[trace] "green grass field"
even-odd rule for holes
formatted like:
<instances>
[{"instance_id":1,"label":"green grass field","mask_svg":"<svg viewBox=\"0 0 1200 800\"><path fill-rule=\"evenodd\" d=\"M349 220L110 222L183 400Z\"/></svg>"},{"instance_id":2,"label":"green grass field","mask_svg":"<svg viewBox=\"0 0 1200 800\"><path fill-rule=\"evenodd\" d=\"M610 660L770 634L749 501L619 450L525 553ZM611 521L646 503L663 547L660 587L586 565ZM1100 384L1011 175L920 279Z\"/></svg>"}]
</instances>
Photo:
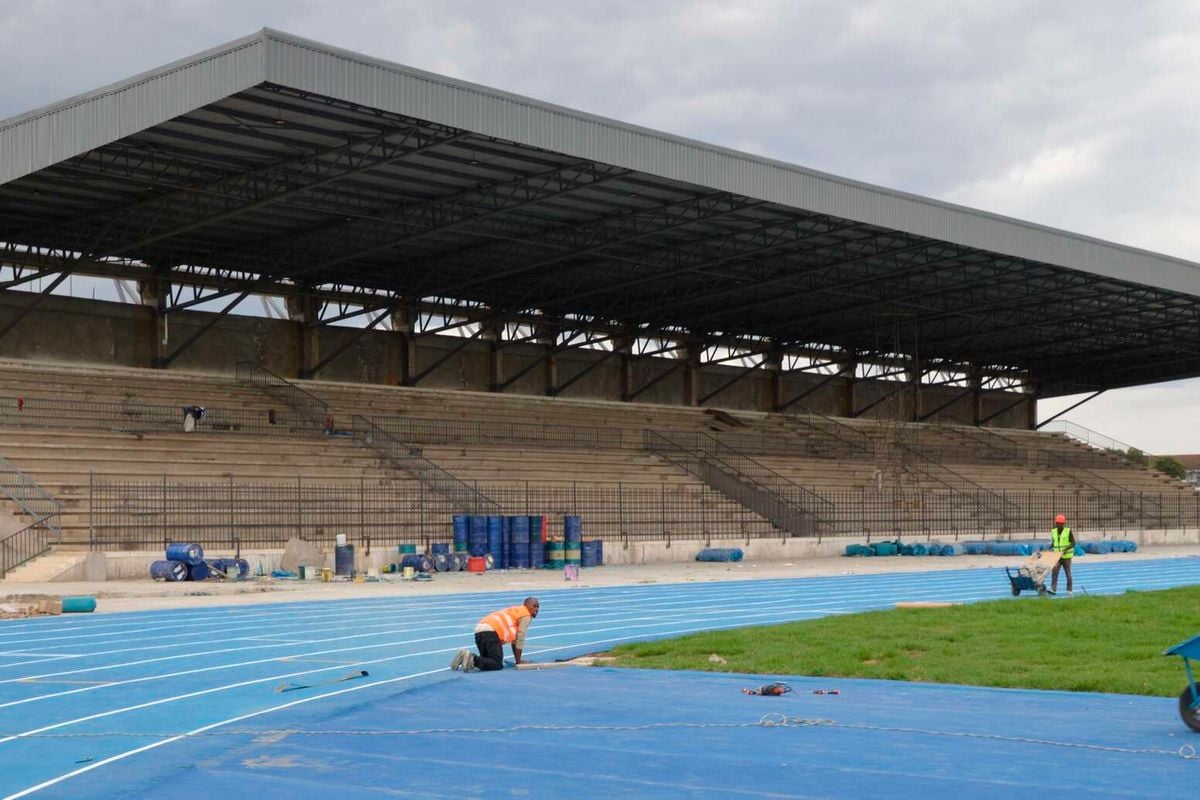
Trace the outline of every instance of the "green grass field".
<instances>
[{"instance_id":1,"label":"green grass field","mask_svg":"<svg viewBox=\"0 0 1200 800\"><path fill-rule=\"evenodd\" d=\"M870 678L986 686L1106 692L1177 697L1187 683L1181 659L1161 656L1162 650L1200 633L1200 586L1154 592L1131 592L1118 596L994 601L946 608L892 610L822 618L811 621L698 634L670 640L620 646L612 651L616 666L793 675ZM710 663L709 656L715 653L728 661L724 664Z\"/></svg>"}]
</instances>

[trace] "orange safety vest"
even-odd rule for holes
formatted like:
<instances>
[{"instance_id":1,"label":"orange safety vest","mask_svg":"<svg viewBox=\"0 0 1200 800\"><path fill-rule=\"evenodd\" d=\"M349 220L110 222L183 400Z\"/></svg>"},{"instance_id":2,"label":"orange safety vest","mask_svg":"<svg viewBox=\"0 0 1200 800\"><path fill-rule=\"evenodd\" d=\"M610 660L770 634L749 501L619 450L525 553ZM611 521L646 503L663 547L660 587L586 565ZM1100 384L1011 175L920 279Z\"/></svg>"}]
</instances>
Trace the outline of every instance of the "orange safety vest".
<instances>
[{"instance_id":1,"label":"orange safety vest","mask_svg":"<svg viewBox=\"0 0 1200 800\"><path fill-rule=\"evenodd\" d=\"M516 640L518 632L518 624L521 618L532 616L530 612L523 604L491 613L482 619L480 624L485 624L496 632L502 644L508 644Z\"/></svg>"}]
</instances>

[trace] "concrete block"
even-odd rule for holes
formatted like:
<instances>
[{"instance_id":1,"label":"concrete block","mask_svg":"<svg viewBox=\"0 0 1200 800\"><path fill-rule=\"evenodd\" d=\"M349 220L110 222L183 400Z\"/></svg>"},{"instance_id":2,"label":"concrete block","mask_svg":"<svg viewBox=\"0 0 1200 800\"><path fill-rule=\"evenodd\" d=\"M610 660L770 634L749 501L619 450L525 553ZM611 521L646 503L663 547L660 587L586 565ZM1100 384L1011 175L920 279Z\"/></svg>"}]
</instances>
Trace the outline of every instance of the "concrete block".
<instances>
[{"instance_id":1,"label":"concrete block","mask_svg":"<svg viewBox=\"0 0 1200 800\"><path fill-rule=\"evenodd\" d=\"M85 581L94 582L107 581L107 556L102 552L89 552L85 560L83 567Z\"/></svg>"}]
</instances>

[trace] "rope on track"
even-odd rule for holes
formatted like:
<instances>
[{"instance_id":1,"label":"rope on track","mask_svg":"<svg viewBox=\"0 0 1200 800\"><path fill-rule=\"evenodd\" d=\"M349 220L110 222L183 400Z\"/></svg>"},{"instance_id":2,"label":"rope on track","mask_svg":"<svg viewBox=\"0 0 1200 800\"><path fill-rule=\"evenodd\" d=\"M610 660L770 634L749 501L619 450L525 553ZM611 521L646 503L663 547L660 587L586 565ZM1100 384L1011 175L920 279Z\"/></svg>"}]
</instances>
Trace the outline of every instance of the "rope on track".
<instances>
[{"instance_id":1,"label":"rope on track","mask_svg":"<svg viewBox=\"0 0 1200 800\"><path fill-rule=\"evenodd\" d=\"M786 716L778 713L768 713L756 721L736 722L696 722L682 721L621 725L585 724L534 724L503 727L467 727L411 729L349 730L336 729L320 730L291 729L214 730L197 733L113 732L20 734L0 733L0 737L51 739L91 739L113 737L158 739L245 736L280 739L289 736L342 736L387 737L465 734L502 734L528 732L613 731L631 732L666 729L721 729L818 727L930 736L951 737L1028 744L1132 755L1156 755L1176 757L1191 761L1200 759L1194 746L1185 744L1174 750L1154 748L1127 748L1118 746L1006 735L878 725L863 723L841 723L830 719Z\"/></svg>"}]
</instances>

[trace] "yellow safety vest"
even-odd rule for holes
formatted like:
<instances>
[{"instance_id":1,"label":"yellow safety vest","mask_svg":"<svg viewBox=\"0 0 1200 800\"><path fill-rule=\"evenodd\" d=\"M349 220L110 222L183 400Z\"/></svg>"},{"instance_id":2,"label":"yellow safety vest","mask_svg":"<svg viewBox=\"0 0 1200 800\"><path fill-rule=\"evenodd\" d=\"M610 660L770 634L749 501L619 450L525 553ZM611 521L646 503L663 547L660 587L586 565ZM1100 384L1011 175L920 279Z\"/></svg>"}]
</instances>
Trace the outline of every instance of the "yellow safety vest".
<instances>
[{"instance_id":1,"label":"yellow safety vest","mask_svg":"<svg viewBox=\"0 0 1200 800\"><path fill-rule=\"evenodd\" d=\"M1066 560L1074 557L1074 546L1071 545L1071 529L1067 526L1063 526L1060 532L1057 527L1052 528L1052 545L1053 549L1059 552L1062 559Z\"/></svg>"}]
</instances>

